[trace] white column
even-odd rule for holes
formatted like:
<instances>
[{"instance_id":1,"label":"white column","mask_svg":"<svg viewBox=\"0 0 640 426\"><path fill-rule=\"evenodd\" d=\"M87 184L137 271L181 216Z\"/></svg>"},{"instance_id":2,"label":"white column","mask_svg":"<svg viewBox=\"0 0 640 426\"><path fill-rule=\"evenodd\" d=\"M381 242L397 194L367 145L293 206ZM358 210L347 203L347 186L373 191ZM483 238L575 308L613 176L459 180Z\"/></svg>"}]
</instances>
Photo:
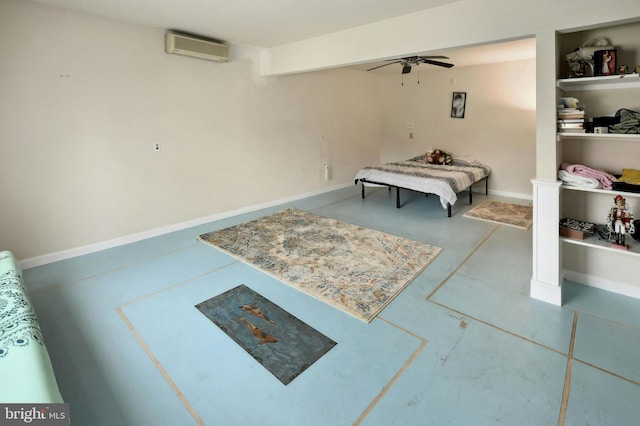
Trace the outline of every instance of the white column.
<instances>
[{"instance_id":1,"label":"white column","mask_svg":"<svg viewBox=\"0 0 640 426\"><path fill-rule=\"evenodd\" d=\"M536 32L536 179L532 180L534 217L533 228L533 272L530 291L530 297L560 306L562 302L561 285L562 286L559 231L559 206L560 184L557 180L558 152L556 141L556 73L558 58L556 33L551 27Z\"/></svg>"},{"instance_id":2,"label":"white column","mask_svg":"<svg viewBox=\"0 0 640 426\"><path fill-rule=\"evenodd\" d=\"M531 181L533 185L533 272L531 280L530 297L535 298L558 306L562 306L562 292L561 259L559 233L559 200L560 182L555 180L535 179Z\"/></svg>"}]
</instances>

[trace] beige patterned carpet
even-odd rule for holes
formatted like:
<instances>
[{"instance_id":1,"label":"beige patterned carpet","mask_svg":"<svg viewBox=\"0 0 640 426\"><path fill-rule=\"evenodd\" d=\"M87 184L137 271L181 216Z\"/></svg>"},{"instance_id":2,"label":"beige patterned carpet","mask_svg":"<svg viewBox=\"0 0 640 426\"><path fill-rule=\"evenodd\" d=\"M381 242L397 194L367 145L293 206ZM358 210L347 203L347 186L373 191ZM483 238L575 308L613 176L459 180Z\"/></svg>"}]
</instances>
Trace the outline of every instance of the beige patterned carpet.
<instances>
[{"instance_id":1,"label":"beige patterned carpet","mask_svg":"<svg viewBox=\"0 0 640 426\"><path fill-rule=\"evenodd\" d=\"M532 207L496 201L487 200L481 204L464 214L464 217L497 223L524 229L528 229L532 226L533 214Z\"/></svg>"},{"instance_id":2,"label":"beige patterned carpet","mask_svg":"<svg viewBox=\"0 0 640 426\"><path fill-rule=\"evenodd\" d=\"M389 303L422 271L432 262L442 249L438 247L293 209L289 209L223 230L200 235L198 240L213 246L266 273L314 297L368 323Z\"/></svg>"}]
</instances>

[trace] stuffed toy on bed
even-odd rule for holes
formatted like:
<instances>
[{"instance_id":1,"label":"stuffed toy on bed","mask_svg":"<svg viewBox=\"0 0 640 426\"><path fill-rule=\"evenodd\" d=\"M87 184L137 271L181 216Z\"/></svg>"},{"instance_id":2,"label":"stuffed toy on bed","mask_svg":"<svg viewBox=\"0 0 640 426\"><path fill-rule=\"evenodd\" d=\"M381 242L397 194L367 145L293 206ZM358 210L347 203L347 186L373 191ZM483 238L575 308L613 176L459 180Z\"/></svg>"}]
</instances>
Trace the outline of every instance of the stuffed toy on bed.
<instances>
[{"instance_id":1,"label":"stuffed toy on bed","mask_svg":"<svg viewBox=\"0 0 640 426\"><path fill-rule=\"evenodd\" d=\"M435 149L426 153L425 159L428 164L439 165L453 165L453 160L451 155L439 149Z\"/></svg>"}]
</instances>

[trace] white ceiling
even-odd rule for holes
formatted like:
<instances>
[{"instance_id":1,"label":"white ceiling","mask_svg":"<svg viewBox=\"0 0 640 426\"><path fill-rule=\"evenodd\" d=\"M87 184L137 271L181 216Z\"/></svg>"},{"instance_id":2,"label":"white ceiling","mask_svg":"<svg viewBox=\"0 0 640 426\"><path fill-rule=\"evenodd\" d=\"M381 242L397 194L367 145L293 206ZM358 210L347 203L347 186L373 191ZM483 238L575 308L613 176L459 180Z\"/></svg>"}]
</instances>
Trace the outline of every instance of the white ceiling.
<instances>
[{"instance_id":1,"label":"white ceiling","mask_svg":"<svg viewBox=\"0 0 640 426\"><path fill-rule=\"evenodd\" d=\"M31 0L39 3L137 23L158 28L179 30L213 38L230 43L260 47L272 47L419 11L455 2L460 0Z\"/></svg>"}]
</instances>

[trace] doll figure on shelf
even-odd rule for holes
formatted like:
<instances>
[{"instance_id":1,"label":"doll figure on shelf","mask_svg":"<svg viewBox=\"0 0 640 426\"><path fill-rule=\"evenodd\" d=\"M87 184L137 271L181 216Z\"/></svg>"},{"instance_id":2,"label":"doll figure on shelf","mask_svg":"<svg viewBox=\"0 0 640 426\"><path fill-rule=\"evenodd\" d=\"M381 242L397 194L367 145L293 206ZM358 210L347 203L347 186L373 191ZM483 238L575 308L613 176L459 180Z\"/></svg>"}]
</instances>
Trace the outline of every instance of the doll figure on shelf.
<instances>
[{"instance_id":1,"label":"doll figure on shelf","mask_svg":"<svg viewBox=\"0 0 640 426\"><path fill-rule=\"evenodd\" d=\"M604 51L602 55L602 75L608 75L615 71L615 66L613 71L611 68L611 63L613 59L613 57L610 53L609 51Z\"/></svg>"},{"instance_id":2,"label":"doll figure on shelf","mask_svg":"<svg viewBox=\"0 0 640 426\"><path fill-rule=\"evenodd\" d=\"M607 220L607 226L612 247L626 250L630 247L626 245L625 238L626 234L633 234L635 231L633 221L633 213L627 208L625 198L618 194L614 199L614 205L610 210Z\"/></svg>"}]
</instances>

